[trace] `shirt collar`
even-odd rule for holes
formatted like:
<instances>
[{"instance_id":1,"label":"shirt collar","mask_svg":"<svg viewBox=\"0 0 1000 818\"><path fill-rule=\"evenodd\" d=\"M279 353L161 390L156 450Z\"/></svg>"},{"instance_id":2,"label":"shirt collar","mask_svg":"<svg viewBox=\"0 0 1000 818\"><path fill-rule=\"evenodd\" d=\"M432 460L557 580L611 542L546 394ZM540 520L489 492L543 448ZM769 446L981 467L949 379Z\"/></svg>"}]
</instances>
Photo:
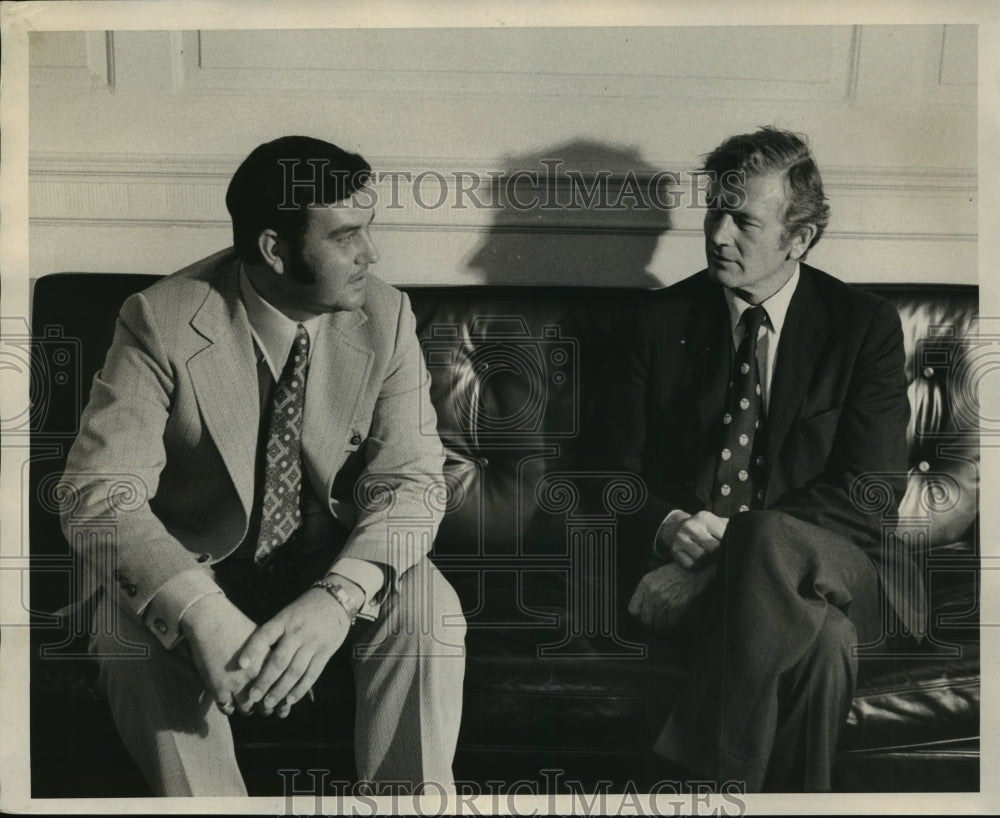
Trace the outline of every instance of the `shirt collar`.
<instances>
[{"instance_id":1,"label":"shirt collar","mask_svg":"<svg viewBox=\"0 0 1000 818\"><path fill-rule=\"evenodd\" d=\"M254 286L241 262L239 281L241 297L247 312L251 333L275 381L279 380L283 368L286 362L297 332L298 323L285 315L263 298ZM301 322L308 332L310 340L310 353L314 345L322 316L315 316Z\"/></svg>"},{"instance_id":2,"label":"shirt collar","mask_svg":"<svg viewBox=\"0 0 1000 818\"><path fill-rule=\"evenodd\" d=\"M765 308L770 326L776 335L780 335L790 303L800 277L800 266L797 262L793 274L780 289L760 304ZM753 305L743 299L728 288L723 289L731 320L731 328L735 331L742 313Z\"/></svg>"}]
</instances>

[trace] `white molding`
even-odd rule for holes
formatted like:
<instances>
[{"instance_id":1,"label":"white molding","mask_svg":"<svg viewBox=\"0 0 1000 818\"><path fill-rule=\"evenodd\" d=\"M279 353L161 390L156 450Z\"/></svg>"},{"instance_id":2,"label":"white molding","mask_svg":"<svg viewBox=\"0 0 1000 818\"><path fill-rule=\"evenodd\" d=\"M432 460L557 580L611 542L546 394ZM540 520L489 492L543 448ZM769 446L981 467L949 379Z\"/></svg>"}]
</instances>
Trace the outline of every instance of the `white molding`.
<instances>
[{"instance_id":1,"label":"white molding","mask_svg":"<svg viewBox=\"0 0 1000 818\"><path fill-rule=\"evenodd\" d=\"M851 40L849 51L849 63L845 99L853 104L857 96L861 67L861 46L863 26L856 25L852 27Z\"/></svg>"},{"instance_id":2,"label":"white molding","mask_svg":"<svg viewBox=\"0 0 1000 818\"><path fill-rule=\"evenodd\" d=\"M498 233L524 235L569 235L576 233L587 235L598 234L647 236L653 232L640 228L609 228L598 230L560 226L552 227L527 224L500 228L494 225L470 224L436 224L432 226L416 223L390 223L380 222L378 231L390 233L425 232L482 235ZM69 224L80 227L163 228L228 229L232 223L223 219L183 220L111 218L52 218L38 217L30 219L32 225L44 227L57 227ZM835 239L899 240L937 242L977 242L977 234L960 233L870 232L827 230L823 237L824 241ZM693 228L671 228L665 236L701 239L702 231Z\"/></svg>"},{"instance_id":3,"label":"white molding","mask_svg":"<svg viewBox=\"0 0 1000 818\"><path fill-rule=\"evenodd\" d=\"M926 61L926 67L924 75L924 94L927 101L937 104L958 104L975 105L977 100L978 86L975 81L953 81L946 78L945 63L947 55L949 29L953 32L952 37L955 37L955 26L941 25L929 44L932 53ZM975 76L975 61L971 67ZM977 51L980 44L977 36Z\"/></svg>"},{"instance_id":4,"label":"white molding","mask_svg":"<svg viewBox=\"0 0 1000 818\"><path fill-rule=\"evenodd\" d=\"M152 154L69 153L34 153L29 160L29 177L33 179L54 176L66 178L126 177L138 180L172 177L194 181L229 179L244 157L239 155L215 155L199 156ZM887 166L875 167L830 165L822 168L824 183L829 188L927 191L932 190L976 191L977 187L977 170L963 167L921 167ZM426 170L448 175L458 170L479 174L485 178L491 172L501 171L512 161L505 157L413 156L368 157L376 169L387 173L409 171L414 174ZM683 174L699 167L696 159L644 159L645 167L674 171ZM572 166L586 173L601 169L600 161L577 163ZM543 172L543 166L537 165L533 168Z\"/></svg>"},{"instance_id":5,"label":"white molding","mask_svg":"<svg viewBox=\"0 0 1000 818\"><path fill-rule=\"evenodd\" d=\"M29 161L30 221L32 225L116 226L124 229L182 227L221 229L230 226L224 202L226 186L241 156L191 156L81 154L34 154ZM920 242L977 240L976 206L978 196L976 172L967 168L837 167L824 168L824 179L835 217L827 236L831 238L897 239ZM445 191L445 204L438 208L418 207L404 178L397 179L401 208L383 208L379 217L379 230L477 235L500 232L528 234L606 233L624 235L649 235L657 225L649 211L553 212L539 225L538 209L482 209L452 206L459 194L454 169L481 175L483 182L477 193L483 202L491 202L489 172L498 173L506 163L479 158L386 156L373 162L380 171L399 174L419 167L442 175L445 187L424 193L424 201L433 201ZM700 215L682 207L672 213L672 236L700 236ZM646 162L645 167L676 168L681 175L696 162L687 160ZM379 194L383 202L390 201L387 182ZM581 168L583 174L600 168L598 164ZM498 212L504 213L501 224L494 223Z\"/></svg>"},{"instance_id":6,"label":"white molding","mask_svg":"<svg viewBox=\"0 0 1000 818\"><path fill-rule=\"evenodd\" d=\"M443 96L468 98L505 96L565 99L567 95L662 101L662 84L669 84L671 99L756 99L795 101L843 101L851 98L859 67L857 26L810 27L823 31L830 44L830 62L816 78L775 73L769 77L751 77L731 65L731 75L694 75L681 66L649 66L647 70L628 71L629 61L592 66L601 70L572 70L572 61L556 69L539 70L534 64L512 65L491 71L490 62L437 68L433 59L421 63L427 47L417 46L415 60L401 59L388 67L370 62L367 54L356 67L328 66L329 60L317 56L315 64L328 63L321 68L310 65L283 65L277 45L272 63L215 65L206 56L205 36L225 36L231 32L188 30L172 45L174 62L183 66L183 87L201 94L228 94L241 91L280 90L292 96L347 93L344 89L364 88L366 94L425 96L438 100ZM677 29L669 27L637 27L643 35L660 28L665 38L678 35ZM578 31L571 27L548 29L549 37ZM605 31L616 35L621 30L612 26ZM471 36L478 36L483 29L470 29ZM331 29L332 34L339 37L344 32ZM349 55L345 65L353 63Z\"/></svg>"},{"instance_id":7,"label":"white molding","mask_svg":"<svg viewBox=\"0 0 1000 818\"><path fill-rule=\"evenodd\" d=\"M50 176L87 178L96 176L107 177L155 178L163 176L196 179L214 177L229 178L243 157L221 155L198 157L159 154L65 153L34 153L29 158L29 178Z\"/></svg>"},{"instance_id":8,"label":"white molding","mask_svg":"<svg viewBox=\"0 0 1000 818\"><path fill-rule=\"evenodd\" d=\"M56 87L77 90L99 90L114 91L116 81L113 31L86 31L71 33L84 36L85 60L80 65L64 66L30 66L29 83L36 87Z\"/></svg>"}]
</instances>

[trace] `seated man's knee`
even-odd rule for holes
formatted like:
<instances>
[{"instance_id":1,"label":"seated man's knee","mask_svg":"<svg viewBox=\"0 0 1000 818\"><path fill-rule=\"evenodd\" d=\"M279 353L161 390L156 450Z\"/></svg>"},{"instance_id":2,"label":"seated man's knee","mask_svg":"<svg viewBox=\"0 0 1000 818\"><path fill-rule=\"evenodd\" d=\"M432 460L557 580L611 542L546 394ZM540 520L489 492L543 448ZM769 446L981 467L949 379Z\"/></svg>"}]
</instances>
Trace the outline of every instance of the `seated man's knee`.
<instances>
[{"instance_id":1,"label":"seated man's knee","mask_svg":"<svg viewBox=\"0 0 1000 818\"><path fill-rule=\"evenodd\" d=\"M726 532L724 542L729 560L736 563L742 563L747 560L758 562L780 559L787 552L790 533L787 525L788 517L783 512L760 510L740 513L730 519Z\"/></svg>"},{"instance_id":2,"label":"seated man's knee","mask_svg":"<svg viewBox=\"0 0 1000 818\"><path fill-rule=\"evenodd\" d=\"M392 622L391 630L398 635L416 639L429 645L449 645L456 646L464 644L466 623L459 598L453 587L427 558L408 570L399 580L398 597L394 600L390 615Z\"/></svg>"},{"instance_id":3,"label":"seated man's knee","mask_svg":"<svg viewBox=\"0 0 1000 818\"><path fill-rule=\"evenodd\" d=\"M117 607L104 597L94 615L88 647L89 656L98 663L101 673L101 680L121 678L134 684L137 680L137 670L142 671L151 663L158 661L163 653L161 645L148 629L130 613Z\"/></svg>"},{"instance_id":4,"label":"seated man's knee","mask_svg":"<svg viewBox=\"0 0 1000 818\"><path fill-rule=\"evenodd\" d=\"M457 593L451 584L435 567L432 572L433 580L431 587L432 596L429 608L432 613L436 629L440 629L448 642L457 644L464 641L467 625L460 600Z\"/></svg>"}]
</instances>

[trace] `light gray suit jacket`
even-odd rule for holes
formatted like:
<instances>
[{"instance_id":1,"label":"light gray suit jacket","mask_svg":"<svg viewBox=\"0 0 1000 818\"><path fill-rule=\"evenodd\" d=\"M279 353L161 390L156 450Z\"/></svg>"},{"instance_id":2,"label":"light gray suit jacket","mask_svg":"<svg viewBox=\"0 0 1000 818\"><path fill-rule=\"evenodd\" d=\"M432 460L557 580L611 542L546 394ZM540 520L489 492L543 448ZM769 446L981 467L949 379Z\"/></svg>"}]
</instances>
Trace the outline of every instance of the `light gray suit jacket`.
<instances>
[{"instance_id":1,"label":"light gray suit jacket","mask_svg":"<svg viewBox=\"0 0 1000 818\"><path fill-rule=\"evenodd\" d=\"M157 591L183 572L208 568L234 551L245 536L251 514L260 412L254 344L238 287L239 261L230 248L163 279L124 303L103 369L97 373L63 480L69 490L62 516L64 531L98 583L119 592L119 599L168 645L174 643L185 598L161 599ZM330 513L352 531L338 556L364 559L385 566L390 584L428 552L440 518L443 453L429 396L429 381L406 295L369 275L365 307L357 311L330 313L311 355L303 423L303 467L311 485L328 501ZM106 548L109 530L113 530L110 558Z\"/></svg>"}]
</instances>

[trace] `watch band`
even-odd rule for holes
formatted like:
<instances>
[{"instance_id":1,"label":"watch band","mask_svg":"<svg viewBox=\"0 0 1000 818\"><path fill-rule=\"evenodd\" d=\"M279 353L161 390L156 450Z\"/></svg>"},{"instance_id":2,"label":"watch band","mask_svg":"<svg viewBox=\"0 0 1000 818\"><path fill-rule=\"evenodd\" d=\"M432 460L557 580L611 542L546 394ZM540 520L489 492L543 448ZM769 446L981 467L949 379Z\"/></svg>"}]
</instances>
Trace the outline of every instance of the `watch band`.
<instances>
[{"instance_id":1,"label":"watch band","mask_svg":"<svg viewBox=\"0 0 1000 818\"><path fill-rule=\"evenodd\" d=\"M311 587L318 588L322 588L340 603L349 617L350 625L353 626L358 616L360 609L352 599L342 584L335 581L321 580L313 583Z\"/></svg>"}]
</instances>

